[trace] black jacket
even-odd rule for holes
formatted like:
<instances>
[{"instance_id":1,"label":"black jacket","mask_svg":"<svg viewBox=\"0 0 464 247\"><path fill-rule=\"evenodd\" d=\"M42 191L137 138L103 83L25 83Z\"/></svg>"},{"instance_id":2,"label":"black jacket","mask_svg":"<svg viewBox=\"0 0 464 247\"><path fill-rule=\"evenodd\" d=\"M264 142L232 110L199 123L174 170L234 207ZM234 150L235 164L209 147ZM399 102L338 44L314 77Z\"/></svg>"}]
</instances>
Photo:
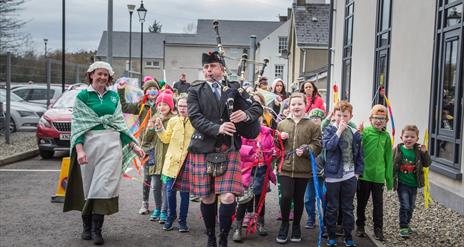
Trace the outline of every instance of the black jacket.
<instances>
[{"instance_id":1,"label":"black jacket","mask_svg":"<svg viewBox=\"0 0 464 247\"><path fill-rule=\"evenodd\" d=\"M224 144L230 146L232 137L218 133L221 124L229 121L229 117L226 105L227 97L226 93L222 91L220 101L218 101L207 82L203 81L193 85L190 87L187 101L188 107L189 118L195 130L189 146L189 152L196 153L208 153L215 152L215 147L219 147ZM234 98L234 111L239 110L243 110L250 119L246 122L242 122L235 125L237 130L234 136L235 149L238 151L241 146L241 136L253 139L257 137L260 131L260 125L258 119L263 113L262 105L255 101L251 103L246 101L247 96L244 97L240 96ZM238 82L231 82L229 86L237 90L240 86Z\"/></svg>"}]
</instances>

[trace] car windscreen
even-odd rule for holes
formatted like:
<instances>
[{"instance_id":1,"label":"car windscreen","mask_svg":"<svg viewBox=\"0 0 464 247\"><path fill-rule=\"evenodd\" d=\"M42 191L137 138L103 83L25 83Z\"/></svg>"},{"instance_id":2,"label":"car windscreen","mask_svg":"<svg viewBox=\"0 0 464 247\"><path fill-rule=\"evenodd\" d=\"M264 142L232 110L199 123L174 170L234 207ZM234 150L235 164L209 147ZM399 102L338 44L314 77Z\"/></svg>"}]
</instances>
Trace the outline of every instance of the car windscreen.
<instances>
[{"instance_id":1,"label":"car windscreen","mask_svg":"<svg viewBox=\"0 0 464 247\"><path fill-rule=\"evenodd\" d=\"M15 94L11 92L10 95L12 103L13 102L19 102L24 101L24 100ZM0 101L2 102L6 102L6 90L0 90Z\"/></svg>"},{"instance_id":2,"label":"car windscreen","mask_svg":"<svg viewBox=\"0 0 464 247\"><path fill-rule=\"evenodd\" d=\"M54 103L52 108L72 108L74 105L76 97L80 90L70 90L72 91L67 91L63 94L61 96L58 100Z\"/></svg>"}]
</instances>

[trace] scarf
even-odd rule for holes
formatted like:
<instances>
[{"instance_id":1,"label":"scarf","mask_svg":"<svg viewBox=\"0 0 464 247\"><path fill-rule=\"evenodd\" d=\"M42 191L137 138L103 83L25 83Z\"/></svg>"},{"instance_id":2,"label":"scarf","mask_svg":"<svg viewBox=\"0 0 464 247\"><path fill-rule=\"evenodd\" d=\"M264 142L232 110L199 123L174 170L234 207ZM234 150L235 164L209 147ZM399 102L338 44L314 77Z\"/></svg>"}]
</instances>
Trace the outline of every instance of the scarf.
<instances>
[{"instance_id":1,"label":"scarf","mask_svg":"<svg viewBox=\"0 0 464 247\"><path fill-rule=\"evenodd\" d=\"M136 139L131 135L125 123L122 111L120 102L119 101L115 112L111 115L105 115L100 117L90 108L83 102L77 97L75 104L73 108L73 113L71 126L71 151L72 153L76 143L77 139L96 126L102 124L105 129L110 129L128 135L136 143L138 143ZM132 152L132 148L128 145L125 145L122 150L123 159L122 166L122 172L124 173L131 163L134 158L136 158L136 154Z\"/></svg>"}]
</instances>

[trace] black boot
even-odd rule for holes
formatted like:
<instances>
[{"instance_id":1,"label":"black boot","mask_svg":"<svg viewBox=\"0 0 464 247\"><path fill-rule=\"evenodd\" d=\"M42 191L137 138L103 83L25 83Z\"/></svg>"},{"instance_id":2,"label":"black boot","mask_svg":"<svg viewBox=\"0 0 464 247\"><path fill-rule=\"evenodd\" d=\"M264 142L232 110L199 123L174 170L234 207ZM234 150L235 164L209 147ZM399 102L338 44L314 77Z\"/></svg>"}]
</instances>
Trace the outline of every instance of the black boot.
<instances>
[{"instance_id":1,"label":"black boot","mask_svg":"<svg viewBox=\"0 0 464 247\"><path fill-rule=\"evenodd\" d=\"M217 247L217 242L215 232L215 228L210 228L208 229L207 230L207 234L208 238L207 247Z\"/></svg>"},{"instance_id":2,"label":"black boot","mask_svg":"<svg viewBox=\"0 0 464 247\"><path fill-rule=\"evenodd\" d=\"M283 244L287 242L288 240L289 223L288 221L286 222L282 221L277 238L276 237L276 242L280 244Z\"/></svg>"},{"instance_id":3,"label":"black boot","mask_svg":"<svg viewBox=\"0 0 464 247\"><path fill-rule=\"evenodd\" d=\"M257 228L258 234L261 236L267 236L268 234L268 233L264 226L264 217L260 216L258 219Z\"/></svg>"},{"instance_id":4,"label":"black boot","mask_svg":"<svg viewBox=\"0 0 464 247\"><path fill-rule=\"evenodd\" d=\"M104 240L101 233L104 220L104 215L98 214L93 214L92 217L92 239L94 240L94 244L97 245L102 245L104 244Z\"/></svg>"},{"instance_id":5,"label":"black boot","mask_svg":"<svg viewBox=\"0 0 464 247\"><path fill-rule=\"evenodd\" d=\"M292 227L292 232L290 240L292 242L301 242L301 230L300 225L293 222Z\"/></svg>"},{"instance_id":6,"label":"black boot","mask_svg":"<svg viewBox=\"0 0 464 247\"><path fill-rule=\"evenodd\" d=\"M81 239L86 240L91 240L92 238L91 234L92 216L91 214L87 215L82 215L83 227L83 231L81 235Z\"/></svg>"},{"instance_id":7,"label":"black boot","mask_svg":"<svg viewBox=\"0 0 464 247\"><path fill-rule=\"evenodd\" d=\"M220 247L227 247L228 241L229 230L221 229L220 235L219 246Z\"/></svg>"}]
</instances>

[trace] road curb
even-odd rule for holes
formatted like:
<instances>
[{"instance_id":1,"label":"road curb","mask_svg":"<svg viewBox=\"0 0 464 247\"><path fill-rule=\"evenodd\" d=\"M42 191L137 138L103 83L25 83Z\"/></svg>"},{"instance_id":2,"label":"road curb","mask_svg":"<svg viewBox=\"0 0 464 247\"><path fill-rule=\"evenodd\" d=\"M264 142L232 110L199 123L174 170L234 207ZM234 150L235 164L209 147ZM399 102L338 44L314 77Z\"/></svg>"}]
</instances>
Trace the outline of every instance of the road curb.
<instances>
[{"instance_id":1,"label":"road curb","mask_svg":"<svg viewBox=\"0 0 464 247\"><path fill-rule=\"evenodd\" d=\"M385 245L380 241L376 240L374 236L374 233L369 230L366 230L366 234L371 241L378 247L386 247L386 245Z\"/></svg>"},{"instance_id":2,"label":"road curb","mask_svg":"<svg viewBox=\"0 0 464 247\"><path fill-rule=\"evenodd\" d=\"M31 150L23 152L7 157L4 159L0 159L0 166L4 166L15 162L31 158L36 156L39 154L39 150L38 149L35 149Z\"/></svg>"}]
</instances>

